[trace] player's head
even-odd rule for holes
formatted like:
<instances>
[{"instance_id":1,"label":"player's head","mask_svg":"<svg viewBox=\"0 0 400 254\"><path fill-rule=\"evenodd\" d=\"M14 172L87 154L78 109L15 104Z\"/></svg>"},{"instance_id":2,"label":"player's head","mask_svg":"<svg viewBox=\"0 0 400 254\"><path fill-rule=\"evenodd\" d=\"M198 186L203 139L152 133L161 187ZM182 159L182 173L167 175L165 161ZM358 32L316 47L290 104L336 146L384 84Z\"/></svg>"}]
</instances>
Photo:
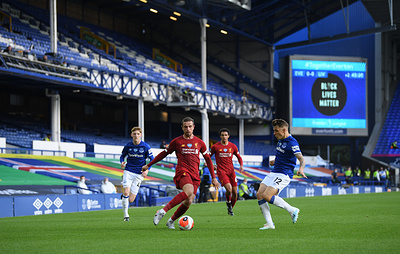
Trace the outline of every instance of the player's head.
<instances>
[{"instance_id":1,"label":"player's head","mask_svg":"<svg viewBox=\"0 0 400 254\"><path fill-rule=\"evenodd\" d=\"M230 133L229 129L225 128L223 128L219 130L219 135L221 139L221 141L225 142L229 139L230 135Z\"/></svg>"},{"instance_id":2,"label":"player's head","mask_svg":"<svg viewBox=\"0 0 400 254\"><path fill-rule=\"evenodd\" d=\"M223 132L227 132L227 133L229 137L230 133L229 129L225 128L223 128L219 130L219 135L221 136L222 131Z\"/></svg>"},{"instance_id":3,"label":"player's head","mask_svg":"<svg viewBox=\"0 0 400 254\"><path fill-rule=\"evenodd\" d=\"M142 134L142 129L139 127L133 127L131 130L131 137L133 138L133 142L136 144L140 143L141 138Z\"/></svg>"},{"instance_id":4,"label":"player's head","mask_svg":"<svg viewBox=\"0 0 400 254\"><path fill-rule=\"evenodd\" d=\"M285 120L281 119L274 119L272 122L274 134L275 137L279 140L287 138L289 135L288 129L289 127L288 123Z\"/></svg>"},{"instance_id":5,"label":"player's head","mask_svg":"<svg viewBox=\"0 0 400 254\"><path fill-rule=\"evenodd\" d=\"M184 136L188 138L191 138L193 134L194 127L194 125L195 127L193 118L189 117L185 117L182 121L182 129L184 133Z\"/></svg>"}]
</instances>

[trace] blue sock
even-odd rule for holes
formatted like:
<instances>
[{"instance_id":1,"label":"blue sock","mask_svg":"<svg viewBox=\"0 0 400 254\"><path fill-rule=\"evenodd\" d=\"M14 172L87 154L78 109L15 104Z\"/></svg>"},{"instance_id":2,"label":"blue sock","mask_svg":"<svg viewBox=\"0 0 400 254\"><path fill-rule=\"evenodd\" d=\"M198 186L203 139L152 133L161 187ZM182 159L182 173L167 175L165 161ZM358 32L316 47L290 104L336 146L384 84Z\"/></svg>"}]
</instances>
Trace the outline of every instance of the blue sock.
<instances>
[{"instance_id":1,"label":"blue sock","mask_svg":"<svg viewBox=\"0 0 400 254\"><path fill-rule=\"evenodd\" d=\"M258 200L258 204L261 205L267 202L266 200L262 199L263 200Z\"/></svg>"},{"instance_id":2,"label":"blue sock","mask_svg":"<svg viewBox=\"0 0 400 254\"><path fill-rule=\"evenodd\" d=\"M273 196L272 197L269 202L271 204L273 204L275 199L275 195Z\"/></svg>"}]
</instances>

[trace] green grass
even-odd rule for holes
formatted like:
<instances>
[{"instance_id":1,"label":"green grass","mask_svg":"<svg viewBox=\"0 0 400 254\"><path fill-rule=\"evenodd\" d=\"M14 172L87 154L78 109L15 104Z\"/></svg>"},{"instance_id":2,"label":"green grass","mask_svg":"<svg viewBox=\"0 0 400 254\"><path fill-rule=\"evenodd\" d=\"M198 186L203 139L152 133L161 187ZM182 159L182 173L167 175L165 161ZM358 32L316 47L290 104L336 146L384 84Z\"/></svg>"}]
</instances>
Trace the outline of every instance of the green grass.
<instances>
[{"instance_id":1,"label":"green grass","mask_svg":"<svg viewBox=\"0 0 400 254\"><path fill-rule=\"evenodd\" d=\"M236 217L227 216L225 203L193 204L187 212L195 221L193 230L189 231L174 230L170 230L164 225L175 209L169 211L157 227L153 225L152 219L158 207L130 208L131 222L122 222L122 210L114 210L6 218L0 218L0 253L163 253L323 253L400 253L400 192L390 193L382 193L285 199L291 204L302 209L297 224L292 224L289 214L280 208L271 205L272 216L277 230L258 230L265 223L256 200L239 201L234 209Z\"/></svg>"}]
</instances>

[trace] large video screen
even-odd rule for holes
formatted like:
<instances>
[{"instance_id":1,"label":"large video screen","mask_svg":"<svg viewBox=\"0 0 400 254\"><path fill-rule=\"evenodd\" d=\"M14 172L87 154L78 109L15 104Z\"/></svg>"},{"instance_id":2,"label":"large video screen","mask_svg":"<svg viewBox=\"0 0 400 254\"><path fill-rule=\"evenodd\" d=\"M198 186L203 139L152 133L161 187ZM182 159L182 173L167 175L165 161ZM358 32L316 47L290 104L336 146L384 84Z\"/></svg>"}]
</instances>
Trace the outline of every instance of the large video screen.
<instances>
[{"instance_id":1,"label":"large video screen","mask_svg":"<svg viewBox=\"0 0 400 254\"><path fill-rule=\"evenodd\" d=\"M305 135L327 135L350 136L368 136L367 101L367 59L362 58L348 57L315 56L301 55L294 55L289 57L290 119L290 131L292 134Z\"/></svg>"}]
</instances>

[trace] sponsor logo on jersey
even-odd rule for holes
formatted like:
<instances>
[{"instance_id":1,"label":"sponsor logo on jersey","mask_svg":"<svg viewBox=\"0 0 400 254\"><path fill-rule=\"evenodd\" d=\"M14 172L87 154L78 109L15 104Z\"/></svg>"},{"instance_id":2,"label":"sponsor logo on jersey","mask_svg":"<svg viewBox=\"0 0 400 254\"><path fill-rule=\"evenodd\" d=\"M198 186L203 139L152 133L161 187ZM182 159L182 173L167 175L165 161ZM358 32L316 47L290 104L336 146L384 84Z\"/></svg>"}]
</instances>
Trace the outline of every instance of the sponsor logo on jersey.
<instances>
[{"instance_id":1,"label":"sponsor logo on jersey","mask_svg":"<svg viewBox=\"0 0 400 254\"><path fill-rule=\"evenodd\" d=\"M277 146L276 150L280 151L281 153L285 153L285 149L284 151L281 147Z\"/></svg>"},{"instance_id":2,"label":"sponsor logo on jersey","mask_svg":"<svg viewBox=\"0 0 400 254\"><path fill-rule=\"evenodd\" d=\"M142 154L133 154L129 153L128 156L131 157L140 158L145 156Z\"/></svg>"},{"instance_id":3,"label":"sponsor logo on jersey","mask_svg":"<svg viewBox=\"0 0 400 254\"><path fill-rule=\"evenodd\" d=\"M299 150L299 146L292 146L292 149L294 152Z\"/></svg>"},{"instance_id":4,"label":"sponsor logo on jersey","mask_svg":"<svg viewBox=\"0 0 400 254\"><path fill-rule=\"evenodd\" d=\"M181 151L182 154L198 154L198 149L192 148L182 148Z\"/></svg>"}]
</instances>

